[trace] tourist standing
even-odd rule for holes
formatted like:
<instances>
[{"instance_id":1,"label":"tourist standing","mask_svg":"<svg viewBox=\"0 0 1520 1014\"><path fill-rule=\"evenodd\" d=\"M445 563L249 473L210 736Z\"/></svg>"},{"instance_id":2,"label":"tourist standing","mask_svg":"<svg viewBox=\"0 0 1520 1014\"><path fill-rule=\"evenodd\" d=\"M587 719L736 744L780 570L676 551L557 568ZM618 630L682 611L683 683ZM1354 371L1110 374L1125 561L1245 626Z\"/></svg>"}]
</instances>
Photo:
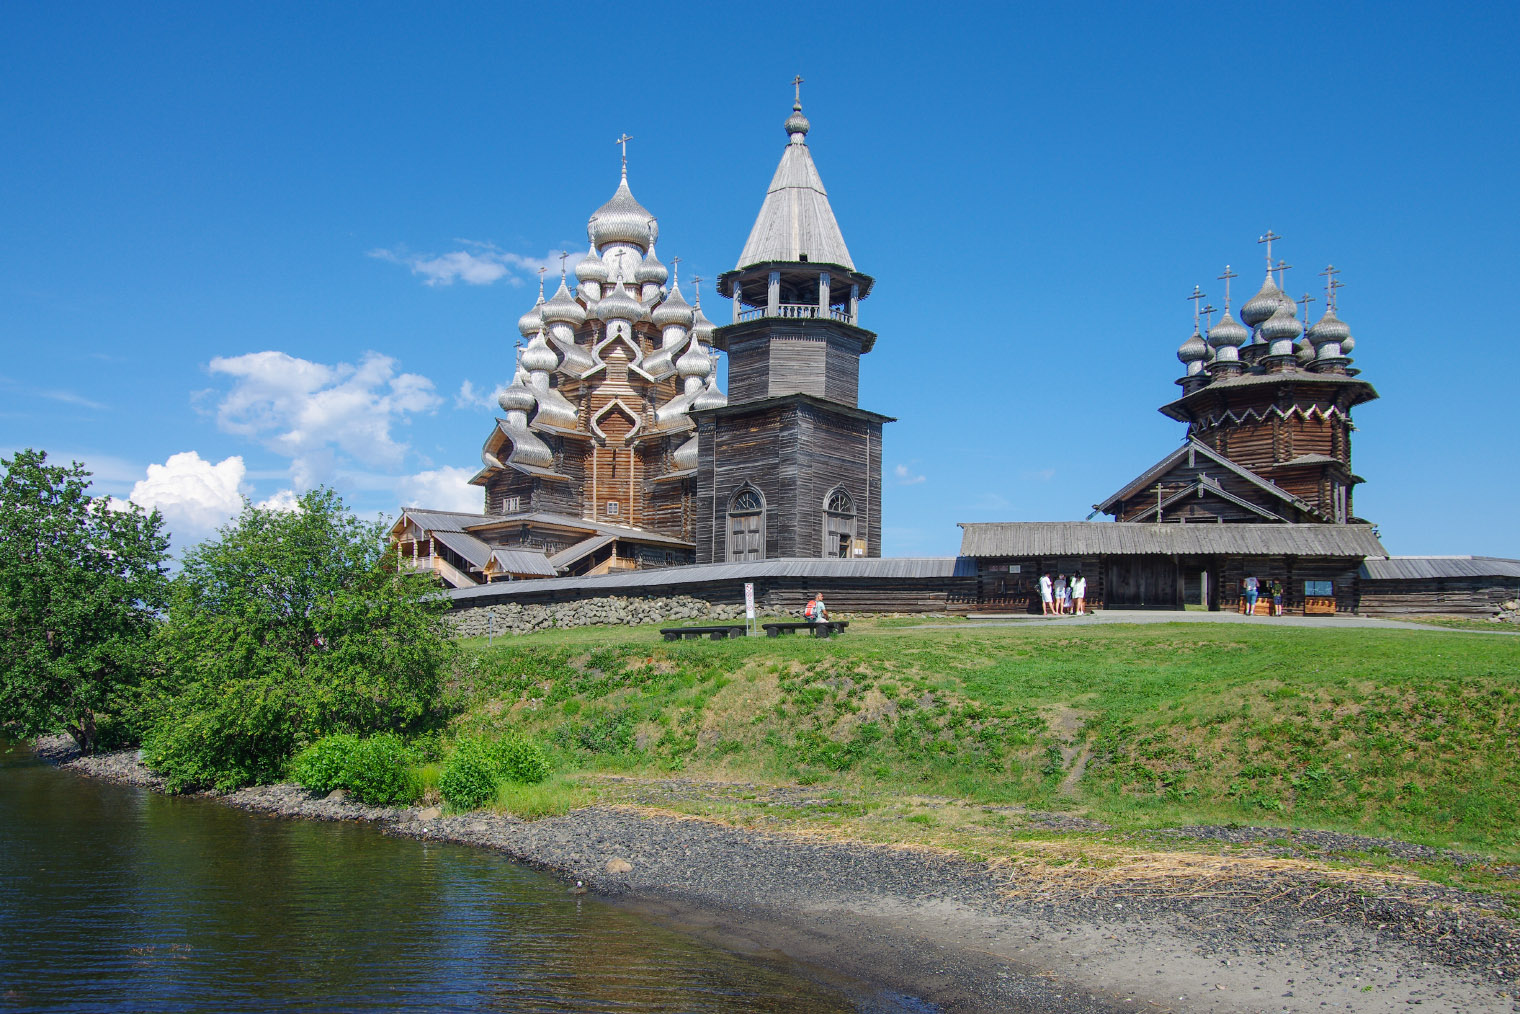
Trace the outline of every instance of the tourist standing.
<instances>
[{"instance_id":1,"label":"tourist standing","mask_svg":"<svg viewBox=\"0 0 1520 1014\"><path fill-rule=\"evenodd\" d=\"M1075 603L1075 615L1085 615L1085 599L1086 579L1079 570L1074 577L1072 588L1072 593Z\"/></svg>"},{"instance_id":2,"label":"tourist standing","mask_svg":"<svg viewBox=\"0 0 1520 1014\"><path fill-rule=\"evenodd\" d=\"M1271 590L1273 606L1273 616L1283 616L1283 599L1284 591L1283 586L1280 581L1274 579L1271 585Z\"/></svg>"},{"instance_id":3,"label":"tourist standing","mask_svg":"<svg viewBox=\"0 0 1520 1014\"><path fill-rule=\"evenodd\" d=\"M1248 575L1243 580L1243 586L1246 605L1246 615L1254 615L1259 592L1259 581L1254 575Z\"/></svg>"},{"instance_id":4,"label":"tourist standing","mask_svg":"<svg viewBox=\"0 0 1520 1014\"><path fill-rule=\"evenodd\" d=\"M1071 615L1074 611L1074 585L1075 577L1067 577L1063 590L1064 594L1064 612Z\"/></svg>"},{"instance_id":5,"label":"tourist standing","mask_svg":"<svg viewBox=\"0 0 1520 1014\"><path fill-rule=\"evenodd\" d=\"M1064 615L1064 602L1066 579L1065 573L1056 575L1053 587L1053 602L1056 615Z\"/></svg>"},{"instance_id":6,"label":"tourist standing","mask_svg":"<svg viewBox=\"0 0 1520 1014\"><path fill-rule=\"evenodd\" d=\"M1053 595L1053 586L1052 579L1049 573L1043 573L1039 580L1039 590L1042 602L1042 615L1048 616L1052 615Z\"/></svg>"}]
</instances>

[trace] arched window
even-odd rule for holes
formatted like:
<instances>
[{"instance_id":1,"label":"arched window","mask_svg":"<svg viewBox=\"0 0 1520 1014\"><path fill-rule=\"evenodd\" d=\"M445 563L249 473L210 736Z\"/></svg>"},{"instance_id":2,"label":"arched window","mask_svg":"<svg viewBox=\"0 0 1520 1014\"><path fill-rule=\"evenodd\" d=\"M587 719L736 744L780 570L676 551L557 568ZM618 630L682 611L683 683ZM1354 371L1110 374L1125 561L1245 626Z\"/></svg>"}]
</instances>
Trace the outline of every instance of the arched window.
<instances>
[{"instance_id":1,"label":"arched window","mask_svg":"<svg viewBox=\"0 0 1520 1014\"><path fill-rule=\"evenodd\" d=\"M759 490L747 485L738 490L730 500L728 511L728 561L739 562L763 559L765 554L764 543L764 502Z\"/></svg>"},{"instance_id":2,"label":"arched window","mask_svg":"<svg viewBox=\"0 0 1520 1014\"><path fill-rule=\"evenodd\" d=\"M856 513L852 498L842 487L835 487L825 498L824 530L823 535L823 557L850 558L856 533Z\"/></svg>"}]
</instances>

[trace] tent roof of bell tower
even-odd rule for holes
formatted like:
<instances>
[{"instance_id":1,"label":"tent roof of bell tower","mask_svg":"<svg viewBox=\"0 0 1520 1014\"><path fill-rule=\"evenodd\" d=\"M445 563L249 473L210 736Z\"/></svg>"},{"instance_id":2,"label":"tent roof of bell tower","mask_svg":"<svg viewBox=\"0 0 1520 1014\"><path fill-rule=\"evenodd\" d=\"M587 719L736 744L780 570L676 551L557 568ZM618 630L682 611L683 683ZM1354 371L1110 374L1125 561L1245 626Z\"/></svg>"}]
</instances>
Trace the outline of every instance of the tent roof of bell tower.
<instances>
[{"instance_id":1,"label":"tent roof of bell tower","mask_svg":"<svg viewBox=\"0 0 1520 1014\"><path fill-rule=\"evenodd\" d=\"M839 265L854 271L855 267L831 207L826 190L805 141L809 125L801 116L799 101L786 124L789 139L769 187L761 209L738 260L738 269L768 262L807 262Z\"/></svg>"}]
</instances>

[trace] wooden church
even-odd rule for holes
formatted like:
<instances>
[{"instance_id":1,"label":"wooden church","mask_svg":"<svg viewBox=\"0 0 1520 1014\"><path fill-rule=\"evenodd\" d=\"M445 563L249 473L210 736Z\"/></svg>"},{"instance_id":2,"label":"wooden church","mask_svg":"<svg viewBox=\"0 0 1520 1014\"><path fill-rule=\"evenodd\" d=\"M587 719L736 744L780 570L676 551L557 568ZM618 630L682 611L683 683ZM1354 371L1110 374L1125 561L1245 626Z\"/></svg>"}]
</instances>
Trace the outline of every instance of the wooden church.
<instances>
[{"instance_id":1,"label":"wooden church","mask_svg":"<svg viewBox=\"0 0 1520 1014\"><path fill-rule=\"evenodd\" d=\"M1379 396L1350 364L1355 341L1337 313L1337 269L1326 268L1326 310L1316 324L1308 324L1307 294L1301 307L1283 288L1284 263L1271 261L1272 232L1267 233L1267 275L1260 290L1240 308L1240 321L1231 314L1228 284L1236 275L1225 267L1225 309L1219 322L1203 326L1202 293L1195 288L1194 331L1177 351L1186 373L1177 381L1182 395L1159 410L1188 427L1182 444L1095 506L1094 513L1110 515L1117 524L1061 523L964 524L962 554L978 562L981 604L1039 611L1033 585L1041 573L1087 574L1091 598L1110 607L1234 609L1245 577L1283 583L1290 606L1307 611L1332 612L1354 609L1362 561L1387 557L1371 525L1353 514L1353 490L1360 481L1351 464L1352 409Z\"/></svg>"},{"instance_id":2,"label":"wooden church","mask_svg":"<svg viewBox=\"0 0 1520 1014\"><path fill-rule=\"evenodd\" d=\"M632 196L627 177L626 136L621 179L612 197L587 222L589 249L574 267L574 290L562 257L560 286L522 315L515 376L498 400L502 411L484 441L481 470L470 480L484 492L482 514L406 509L390 533L402 565L430 570L454 587L521 578L592 575L705 562L880 556L881 432L887 419L857 405L859 360L876 338L859 325L859 304L870 292L873 279L855 270L806 142L810 127L797 100L785 125L788 141L737 268L720 276L719 291L733 302L734 322L720 330L703 314L699 291L688 304L676 274L657 257L658 221ZM729 352L731 398L717 387L717 351Z\"/></svg>"}]
</instances>

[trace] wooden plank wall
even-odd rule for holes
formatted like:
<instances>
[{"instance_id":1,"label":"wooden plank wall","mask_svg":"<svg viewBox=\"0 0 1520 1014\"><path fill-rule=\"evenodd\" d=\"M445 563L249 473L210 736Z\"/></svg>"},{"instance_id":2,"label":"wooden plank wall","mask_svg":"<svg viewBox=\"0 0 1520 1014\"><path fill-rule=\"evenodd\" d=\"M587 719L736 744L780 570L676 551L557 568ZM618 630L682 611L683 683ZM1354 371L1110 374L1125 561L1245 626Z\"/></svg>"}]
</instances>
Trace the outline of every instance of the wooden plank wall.
<instances>
[{"instance_id":1,"label":"wooden plank wall","mask_svg":"<svg viewBox=\"0 0 1520 1014\"><path fill-rule=\"evenodd\" d=\"M1360 612L1373 615L1438 615L1443 614L1487 617L1497 614L1504 602L1520 599L1520 578L1489 577L1432 578L1392 580L1362 579L1358 607Z\"/></svg>"}]
</instances>

